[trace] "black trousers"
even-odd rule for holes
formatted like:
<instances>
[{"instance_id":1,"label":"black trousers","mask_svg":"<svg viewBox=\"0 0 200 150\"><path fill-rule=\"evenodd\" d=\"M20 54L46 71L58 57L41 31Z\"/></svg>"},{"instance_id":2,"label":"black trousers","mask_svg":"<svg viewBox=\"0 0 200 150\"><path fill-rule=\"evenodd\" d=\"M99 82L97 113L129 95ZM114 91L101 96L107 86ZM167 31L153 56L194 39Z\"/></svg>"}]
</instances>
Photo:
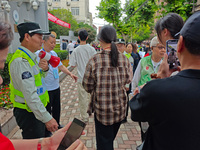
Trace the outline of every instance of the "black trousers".
<instances>
[{"instance_id":1,"label":"black trousers","mask_svg":"<svg viewBox=\"0 0 200 150\"><path fill-rule=\"evenodd\" d=\"M113 145L114 140L117 134L121 124L121 122L113 124L114 125L107 125L109 126L104 125L96 119L96 115L94 115L95 123L96 136L97 150L114 150Z\"/></svg>"},{"instance_id":2,"label":"black trousers","mask_svg":"<svg viewBox=\"0 0 200 150\"><path fill-rule=\"evenodd\" d=\"M59 88L51 91L48 91L49 96L50 100L51 101L47 104L46 108L49 113L52 114L53 117L57 122L59 125L60 120L61 105L60 104L60 86Z\"/></svg>"},{"instance_id":3,"label":"black trousers","mask_svg":"<svg viewBox=\"0 0 200 150\"><path fill-rule=\"evenodd\" d=\"M37 119L36 119L35 115L31 112L29 112L23 109L16 108L15 107L13 112L16 119L16 121L18 125L20 128L21 130L22 128L22 133L23 139L33 139L38 138L45 137L45 124Z\"/></svg>"}]
</instances>

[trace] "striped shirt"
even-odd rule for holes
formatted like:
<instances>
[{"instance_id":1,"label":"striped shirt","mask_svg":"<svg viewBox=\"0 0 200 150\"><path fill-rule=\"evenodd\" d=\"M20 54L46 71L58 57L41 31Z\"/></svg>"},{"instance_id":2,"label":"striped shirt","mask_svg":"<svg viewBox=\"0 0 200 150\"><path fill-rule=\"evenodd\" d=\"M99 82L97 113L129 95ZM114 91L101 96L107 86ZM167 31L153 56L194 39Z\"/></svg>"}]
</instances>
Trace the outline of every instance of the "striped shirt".
<instances>
[{"instance_id":1,"label":"striped shirt","mask_svg":"<svg viewBox=\"0 0 200 150\"><path fill-rule=\"evenodd\" d=\"M86 68L82 84L83 84L83 86L87 92L91 93L91 100L89 106L88 111L93 112L95 112L96 117L102 124L107 125L111 125L118 122L122 121L125 117L126 113L127 101L127 97L125 87L125 85L130 83L132 78L132 73L131 66L128 59L121 53L119 53L118 62L118 67L115 67L111 66L110 51L107 51L103 50L103 51L93 56L89 61L86 67Z\"/></svg>"}]
</instances>

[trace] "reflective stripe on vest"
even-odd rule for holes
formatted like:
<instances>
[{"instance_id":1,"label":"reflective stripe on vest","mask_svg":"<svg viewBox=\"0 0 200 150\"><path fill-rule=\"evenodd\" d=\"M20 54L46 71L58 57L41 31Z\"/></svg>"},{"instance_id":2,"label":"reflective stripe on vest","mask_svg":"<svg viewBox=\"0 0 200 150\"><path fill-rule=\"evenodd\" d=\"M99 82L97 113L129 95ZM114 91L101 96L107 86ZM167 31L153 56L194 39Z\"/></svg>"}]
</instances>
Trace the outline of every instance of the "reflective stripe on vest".
<instances>
[{"instance_id":1,"label":"reflective stripe on vest","mask_svg":"<svg viewBox=\"0 0 200 150\"><path fill-rule=\"evenodd\" d=\"M32 112L30 108L28 106L26 101L26 99L24 104L15 101L15 97L16 95L20 97L24 98L24 96L22 92L14 88L11 75L10 72L10 65L14 59L18 58L22 58L26 59L29 63L33 70L35 82L35 84L37 88L37 93L41 101L44 105L46 108L46 106L49 101L49 96L47 90L43 87L42 82L41 74L37 67L35 63L27 54L20 50L16 50L16 51L12 57L11 62L10 60L9 65L10 83L10 87L11 93L10 98L13 104L13 107L22 108L20 109L25 109L29 112Z\"/></svg>"}]
</instances>

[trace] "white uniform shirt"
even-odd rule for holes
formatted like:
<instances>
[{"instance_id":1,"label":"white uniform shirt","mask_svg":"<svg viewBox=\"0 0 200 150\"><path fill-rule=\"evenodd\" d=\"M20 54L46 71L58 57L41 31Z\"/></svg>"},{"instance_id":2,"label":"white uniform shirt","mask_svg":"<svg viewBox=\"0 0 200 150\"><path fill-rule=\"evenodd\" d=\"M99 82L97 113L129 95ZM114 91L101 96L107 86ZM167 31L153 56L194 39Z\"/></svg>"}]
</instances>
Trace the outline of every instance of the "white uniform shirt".
<instances>
[{"instance_id":1,"label":"white uniform shirt","mask_svg":"<svg viewBox=\"0 0 200 150\"><path fill-rule=\"evenodd\" d=\"M45 123L51 120L52 118L52 117L46 109L40 99L37 93L37 88L35 85L35 81L34 74L33 70L28 61L28 60L21 58L17 58L15 59L14 59L10 66L10 73L13 81L13 85L15 88L16 89L22 92L24 96L24 98L17 96L15 97L15 101L21 103L25 103L25 99L27 103L27 104L34 114L36 118L44 123ZM37 65L36 59L36 55L24 47L22 46L20 46L20 48L27 52L35 62ZM29 73L33 76L25 79L22 79L22 74L25 72L31 72ZM39 72L39 66L37 66Z\"/></svg>"},{"instance_id":2,"label":"white uniform shirt","mask_svg":"<svg viewBox=\"0 0 200 150\"><path fill-rule=\"evenodd\" d=\"M46 77L44 79L44 86L46 87L47 91L51 91L59 88L59 77L57 78L55 78L54 73L54 69L58 72L58 66L61 66L62 64L61 60L59 64L56 68L54 68L49 64L49 71L47 73ZM38 57L40 51L44 50L42 49L40 50L39 50L36 52L35 53L37 56L37 61L39 62L40 60L39 55ZM59 57L58 56L56 52L52 50L52 51L49 52L49 54L51 54L53 56Z\"/></svg>"}]
</instances>

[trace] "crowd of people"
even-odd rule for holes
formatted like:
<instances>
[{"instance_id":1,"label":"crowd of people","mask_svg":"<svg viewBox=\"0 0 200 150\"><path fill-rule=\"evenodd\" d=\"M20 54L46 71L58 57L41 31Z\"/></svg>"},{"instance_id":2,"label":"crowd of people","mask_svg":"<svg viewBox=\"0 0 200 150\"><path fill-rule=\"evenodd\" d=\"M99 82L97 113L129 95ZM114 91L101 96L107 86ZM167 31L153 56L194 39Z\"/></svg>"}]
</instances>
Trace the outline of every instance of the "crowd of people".
<instances>
[{"instance_id":1,"label":"crowd of people","mask_svg":"<svg viewBox=\"0 0 200 150\"><path fill-rule=\"evenodd\" d=\"M115 28L109 25L102 26L97 38L100 45L100 50L98 53L93 46L87 45L88 34L86 30L80 30L78 34L78 39L76 47L69 40L69 44L64 46L70 51L69 65L73 67L77 67L78 76L73 74L60 62L58 67L53 68L47 60L39 58L39 53L43 51L57 57L57 54L53 51L56 41L55 36L48 32L42 31L38 24L32 22L22 23L17 26L20 37L21 44L14 54L9 64L11 98L14 108L13 113L22 132L23 139L19 140L9 140L0 133L0 148L7 149L57 149L63 137L67 131L71 123L68 123L65 127L60 124L60 93L58 69L67 74L78 84L78 93L80 113L80 119L87 124L89 116L94 113L96 144L97 150L114 150L114 141L121 124L127 122L128 111L129 107L131 111L131 119L139 123L141 130L142 144L136 148L139 150L193 150L200 149L199 140L200 140L199 131L200 122L198 119L200 112L199 88L200 80L200 11L195 13L184 23L183 19L177 13L170 13L156 22L155 29L157 35L151 39L150 43L147 42L145 47L139 46L135 43L126 43L124 39L117 38L117 34ZM3 69L4 65L13 36L10 24L1 22L0 25L0 68ZM177 48L176 52L181 65L171 69L168 63L168 56L166 52L166 40L178 39ZM76 140L67 150L87 150L85 146L80 140ZM145 52L145 55L140 55L140 50Z\"/></svg>"}]
</instances>

